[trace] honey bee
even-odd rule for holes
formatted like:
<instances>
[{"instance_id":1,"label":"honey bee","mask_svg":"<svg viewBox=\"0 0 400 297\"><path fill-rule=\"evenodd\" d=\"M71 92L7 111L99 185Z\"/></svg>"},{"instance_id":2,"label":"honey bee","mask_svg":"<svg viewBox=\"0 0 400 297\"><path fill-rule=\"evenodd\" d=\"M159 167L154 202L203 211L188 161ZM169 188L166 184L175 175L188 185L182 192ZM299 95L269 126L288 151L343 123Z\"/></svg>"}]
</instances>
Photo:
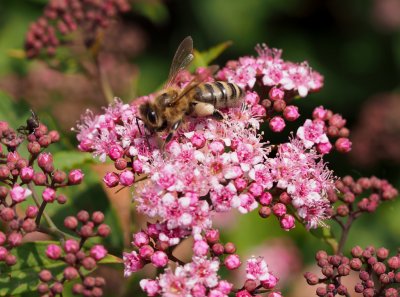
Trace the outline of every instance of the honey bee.
<instances>
[{"instance_id":1,"label":"honey bee","mask_svg":"<svg viewBox=\"0 0 400 297\"><path fill-rule=\"evenodd\" d=\"M142 104L139 108L139 112L141 119L149 130L158 132L166 130L169 131L164 143L168 143L171 140L175 132L180 126L185 116L202 117L211 116L217 119L223 119L223 115L218 109L239 106L244 96L244 90L235 84L221 81L217 81L208 83L202 82L202 78L196 77L191 81L182 89L174 84L177 76L180 72L188 67L194 58L193 51L193 40L189 35L180 44L174 56L167 81L162 90L156 96L153 100ZM217 70L211 67L210 70Z\"/></svg>"}]
</instances>

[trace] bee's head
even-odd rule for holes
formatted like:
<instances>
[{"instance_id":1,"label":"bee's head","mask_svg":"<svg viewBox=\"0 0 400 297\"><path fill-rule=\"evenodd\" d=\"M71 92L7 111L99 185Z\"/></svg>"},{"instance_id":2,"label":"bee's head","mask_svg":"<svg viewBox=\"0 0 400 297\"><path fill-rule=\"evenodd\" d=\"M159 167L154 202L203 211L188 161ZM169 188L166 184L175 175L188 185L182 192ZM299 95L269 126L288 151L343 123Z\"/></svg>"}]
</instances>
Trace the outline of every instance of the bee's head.
<instances>
[{"instance_id":1,"label":"bee's head","mask_svg":"<svg viewBox=\"0 0 400 297\"><path fill-rule=\"evenodd\" d=\"M150 102L145 102L140 106L139 111L141 118L145 123L147 127L148 128L152 130L163 130L165 125L164 123L165 121L155 104L153 104Z\"/></svg>"}]
</instances>

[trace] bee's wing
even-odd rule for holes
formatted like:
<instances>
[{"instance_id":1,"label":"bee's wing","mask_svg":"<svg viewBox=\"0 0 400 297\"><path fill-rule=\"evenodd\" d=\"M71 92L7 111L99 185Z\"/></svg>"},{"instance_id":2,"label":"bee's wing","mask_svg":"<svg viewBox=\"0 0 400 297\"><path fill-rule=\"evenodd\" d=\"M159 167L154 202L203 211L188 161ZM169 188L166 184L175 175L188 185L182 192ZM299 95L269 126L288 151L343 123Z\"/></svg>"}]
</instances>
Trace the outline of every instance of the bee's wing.
<instances>
[{"instance_id":1,"label":"bee's wing","mask_svg":"<svg viewBox=\"0 0 400 297\"><path fill-rule=\"evenodd\" d=\"M191 63L194 58L193 51L193 41L191 37L192 36L187 36L180 44L175 54L171 64L170 70L167 81L164 87L164 88L170 86L174 81L178 73L183 70Z\"/></svg>"}]
</instances>

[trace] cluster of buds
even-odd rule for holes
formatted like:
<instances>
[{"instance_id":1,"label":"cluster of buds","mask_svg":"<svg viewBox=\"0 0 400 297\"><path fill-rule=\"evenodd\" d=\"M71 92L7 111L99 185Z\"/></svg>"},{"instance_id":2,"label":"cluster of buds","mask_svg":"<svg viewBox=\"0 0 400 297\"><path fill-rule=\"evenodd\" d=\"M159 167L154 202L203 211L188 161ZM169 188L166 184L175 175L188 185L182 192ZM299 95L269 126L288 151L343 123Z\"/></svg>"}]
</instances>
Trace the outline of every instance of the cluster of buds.
<instances>
[{"instance_id":1,"label":"cluster of buds","mask_svg":"<svg viewBox=\"0 0 400 297\"><path fill-rule=\"evenodd\" d=\"M45 49L48 55L54 55L57 47L60 45L59 35L66 35L79 29L83 32L86 46L91 47L95 41L99 29L107 27L112 19L118 14L128 11L130 8L129 3L125 0L103 0L99 1L87 0L51 0L46 7L42 16L35 22L31 24L26 37L25 47L28 58L33 58L39 55Z\"/></svg>"},{"instance_id":2,"label":"cluster of buds","mask_svg":"<svg viewBox=\"0 0 400 297\"><path fill-rule=\"evenodd\" d=\"M75 283L73 287L73 293L88 296L98 297L103 295L102 288L106 281L100 277L93 277L85 275L87 271L92 271L97 267L97 263L106 257L108 252L103 245L99 244L93 245L90 249L86 250L84 244L88 239L96 236L105 237L111 232L109 226L103 223L104 219L104 214L98 211L93 213L91 217L87 211L81 211L75 216L69 216L64 221L64 226L73 231L79 236L79 240L74 238L65 240L61 246L57 244L48 244L46 251L46 256L51 260L64 262L66 266L61 277L54 276L50 271L45 269L40 272L39 277L41 281L38 288L39 293L43 296L55 296L62 293L65 282L80 278L81 283Z\"/></svg>"},{"instance_id":3,"label":"cluster of buds","mask_svg":"<svg viewBox=\"0 0 400 297\"><path fill-rule=\"evenodd\" d=\"M349 275L353 271L357 272L359 276L360 282L355 285L354 290L357 293L362 293L364 297L394 297L399 296L400 270L400 255L398 254L389 258L389 250L383 247L376 249L371 246L363 250L361 247L357 246L351 250L351 258L340 255L336 255L328 256L325 251L319 251L316 255L316 259L323 275L322 279L313 273L308 272L304 275L309 285L325 284L325 286L317 288L316 292L317 296L323 297L344 296L350 296L349 290L343 283L343 278Z\"/></svg>"},{"instance_id":4,"label":"cluster of buds","mask_svg":"<svg viewBox=\"0 0 400 297\"><path fill-rule=\"evenodd\" d=\"M56 193L57 189L60 188L80 184L83 178L83 174L79 169L71 170L68 174L60 170L54 170L52 154L43 151L50 145L57 142L60 138L57 131L49 131L44 124L36 122L36 127L21 127L16 131L9 127L7 122L0 121L0 222L6 225L5 231L0 233L0 261L4 261L9 265L15 264L17 259L10 252L12 248L20 245L25 234L35 231L42 231L40 221L47 203L55 202L66 203L66 195ZM18 213L15 208L32 195L34 205L28 205L24 213ZM39 188L43 188L41 200L34 190ZM21 151L27 149L28 157L24 158ZM21 146L26 142L26 147ZM28 122L32 121L32 117Z\"/></svg>"},{"instance_id":5,"label":"cluster of buds","mask_svg":"<svg viewBox=\"0 0 400 297\"><path fill-rule=\"evenodd\" d=\"M292 215L288 213L288 206L291 205L292 200L289 194L285 190L279 195L274 196L269 192L264 192L258 199L261 206L259 209L259 215L263 218L268 218L272 214L276 216L280 223L282 229L287 231L295 227L295 219Z\"/></svg>"},{"instance_id":6,"label":"cluster of buds","mask_svg":"<svg viewBox=\"0 0 400 297\"><path fill-rule=\"evenodd\" d=\"M352 221L361 215L361 214L366 212L369 213L374 212L382 202L392 200L397 197L398 191L386 180L375 177L374 176L370 178L364 177L355 180L350 176L346 176L341 179L336 181L335 186L338 191L330 191L328 197L331 203L340 202L340 203L336 208L333 217L339 224L343 224L343 218L349 217ZM357 199L358 196L362 199Z\"/></svg>"}]
</instances>

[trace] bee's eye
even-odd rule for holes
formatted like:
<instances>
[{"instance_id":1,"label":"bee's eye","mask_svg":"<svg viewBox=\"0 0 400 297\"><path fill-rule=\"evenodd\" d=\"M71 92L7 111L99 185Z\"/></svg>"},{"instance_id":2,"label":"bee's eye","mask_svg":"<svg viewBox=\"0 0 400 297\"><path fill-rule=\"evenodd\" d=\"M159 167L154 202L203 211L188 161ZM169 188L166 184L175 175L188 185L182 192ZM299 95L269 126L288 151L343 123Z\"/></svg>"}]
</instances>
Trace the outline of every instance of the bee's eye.
<instances>
[{"instance_id":1,"label":"bee's eye","mask_svg":"<svg viewBox=\"0 0 400 297\"><path fill-rule=\"evenodd\" d=\"M147 117L150 122L154 124L155 124L157 120L157 116L155 111L153 109L151 112L150 110L147 114Z\"/></svg>"}]
</instances>

